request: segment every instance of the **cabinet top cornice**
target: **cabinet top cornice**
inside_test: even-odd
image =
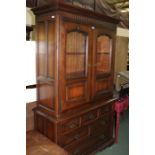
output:
[[[61,11],[62,12],[66,12],[74,14],[83,16],[87,17],[101,20],[111,23],[118,24],[120,21],[120,19],[118,19],[108,16],[105,14],[103,14],[89,10],[82,8],[72,5],[67,4],[59,1],[51,1],[51,3],[47,5],[34,8],[31,10],[33,11],[35,15],[39,15],[48,13],[53,12],[57,12]]]

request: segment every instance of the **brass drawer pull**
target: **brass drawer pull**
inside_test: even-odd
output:
[[[93,119],[96,117],[92,114],[90,114],[89,116],[88,114],[88,119],[92,120]]]
[[[74,139],[78,140],[80,138],[80,134],[76,134],[74,137]]]
[[[69,128],[72,129],[78,126],[76,125],[78,124],[73,123],[69,125]]]

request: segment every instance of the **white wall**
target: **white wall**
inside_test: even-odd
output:
[[[29,85],[36,84],[36,62],[35,64],[36,60],[35,62],[36,58],[36,42],[34,41],[26,41],[26,61],[27,59],[26,63],[27,61],[26,70],[26,85]],[[27,103],[31,102],[36,101],[36,89],[27,89],[26,92],[26,99]]]
[[[27,77],[26,78],[26,85],[29,85],[36,84],[36,62],[35,64],[36,60],[36,42],[31,40],[32,41],[26,41],[26,61],[27,59],[26,73]],[[35,25],[35,17],[33,13],[30,8],[26,8],[26,25]],[[26,92],[26,99],[27,103],[31,102],[36,101],[36,89],[27,89]]]
[[[26,61],[27,59],[26,73],[27,77],[26,78],[26,85],[29,85],[36,84],[36,60],[35,62],[36,58],[36,42],[34,41],[26,41]],[[26,8],[26,25],[35,25],[35,17],[33,13],[30,8]],[[27,103],[31,102],[36,101],[36,89],[27,89],[26,92],[26,99]]]

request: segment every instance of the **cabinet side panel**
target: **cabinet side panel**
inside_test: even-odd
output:
[[[39,102],[40,104],[49,108],[54,109],[54,86],[52,84],[44,83],[39,83],[38,86],[39,100]]]
[[[52,110],[55,111],[55,79],[54,75],[55,71],[55,29],[55,23],[52,19],[45,16],[38,16],[36,26],[37,24],[37,89],[39,105],[41,105],[42,108],[47,109],[47,108]]]
[[[38,48],[38,76],[46,76],[46,59],[47,55],[46,50],[46,37],[45,32],[46,34],[45,29],[45,23],[43,22],[38,22],[37,25],[37,34],[38,44],[37,42]]]
[[[47,67],[48,69],[47,76],[54,79],[54,64],[55,58],[54,60],[55,54],[55,27],[54,22],[48,21],[48,27],[47,31],[48,39],[47,55],[48,59],[47,57],[48,62]]]

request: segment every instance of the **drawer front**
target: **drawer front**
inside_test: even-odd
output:
[[[112,104],[110,104],[103,106],[100,110],[100,116],[105,115],[107,113],[112,112]]]
[[[111,118],[112,118],[111,114],[106,114],[105,116],[100,118],[94,123],[90,126],[90,132],[91,130],[90,134],[92,135],[96,134],[95,135],[101,132],[101,133],[105,131],[110,129],[111,125]]]
[[[79,127],[80,125],[80,118],[76,118],[72,119],[65,121],[60,124],[61,132],[62,133],[69,132]]]
[[[77,142],[66,147],[65,146],[65,150],[66,150],[72,154],[73,155],[89,155],[92,151],[96,150],[100,147],[104,145],[104,143],[108,142],[110,139],[110,137],[108,133],[107,132],[103,132],[105,133],[102,133],[96,136],[91,136],[83,140],[84,141]]]
[[[90,123],[96,119],[97,119],[97,110],[93,111],[87,113],[83,115],[82,114],[81,120],[81,124],[84,125]]]
[[[65,146],[76,141],[82,140],[84,138],[88,136],[89,132],[88,131],[88,127],[84,127],[86,128],[81,128],[70,133],[62,135],[62,137],[61,135],[59,139],[59,143],[61,146]]]
[[[90,152],[94,150],[92,149],[93,147],[96,143],[96,139],[94,137],[92,140],[92,137],[88,137],[90,138],[87,138],[84,140],[73,144],[69,146],[65,147],[65,151],[66,150],[72,154],[73,155],[88,155],[89,153]]]
[[[96,140],[96,145],[98,146],[103,144],[111,139],[112,139],[112,135],[110,134],[110,130],[108,130],[101,133],[102,134],[97,135]]]

